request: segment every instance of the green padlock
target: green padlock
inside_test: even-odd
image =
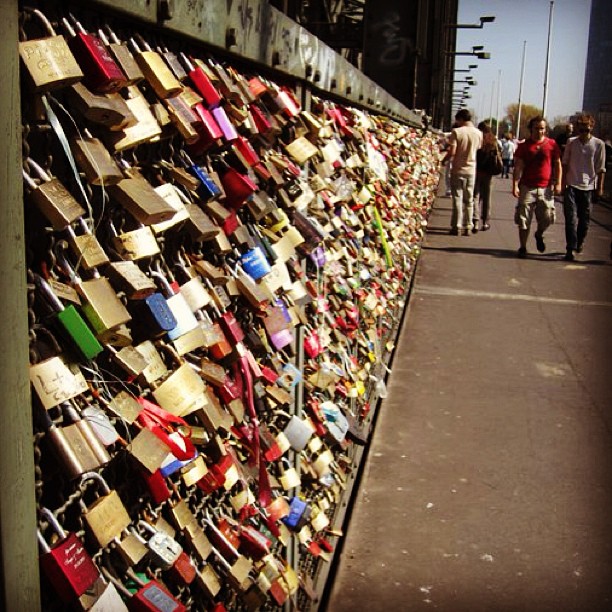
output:
[[[73,305],[64,306],[47,281],[36,273],[34,277],[36,287],[39,291],[41,297],[52,310],[64,330],[78,349],[86,359],[91,359],[103,351],[103,347],[97,339],[92,331]]]

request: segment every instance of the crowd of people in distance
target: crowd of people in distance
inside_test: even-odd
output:
[[[514,220],[518,227],[519,245],[517,257],[527,258],[527,244],[532,221],[535,215],[536,227],[534,234],[537,249],[541,254],[547,250],[543,234],[555,220],[555,196],[563,195],[566,246],[565,261],[574,261],[576,253],[582,252],[589,227],[593,202],[603,194],[606,165],[606,143],[593,135],[595,120],[590,113],[579,113],[555,140],[547,135],[548,125],[543,116],[532,117],[528,122],[529,136],[521,141],[514,139],[512,133],[506,133],[498,140],[488,123],[482,122],[476,127],[468,110],[460,109],[455,116],[455,123],[445,142],[446,152],[441,163],[447,164],[446,179],[446,195],[452,198],[450,235],[467,235],[491,228],[492,191],[493,176],[512,179],[512,194],[517,199]]]

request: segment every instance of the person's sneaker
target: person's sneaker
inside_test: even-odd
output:
[[[527,254],[527,250],[526,247],[520,247],[517,252],[518,257],[521,258],[526,258]]]
[[[543,236],[541,232],[536,231],[534,235],[536,242],[537,250],[541,253],[545,252],[546,248],[543,238]]]
[[[486,231],[490,229],[490,224],[486,223],[484,223],[482,227],[482,231]]]
[[[452,228],[449,232],[450,235],[457,236],[459,235],[459,230],[456,228]]]
[[[573,255],[572,251],[567,251],[563,259],[566,261],[574,261],[575,259],[574,255]]]
[[[478,233],[479,229],[478,222],[475,222],[473,225],[472,229],[472,233]]]
[[[469,236],[469,232],[470,233],[468,229],[464,229],[463,232],[463,236]]]
[[[577,246],[576,251],[578,253],[582,253],[583,251],[583,243],[579,243]]]

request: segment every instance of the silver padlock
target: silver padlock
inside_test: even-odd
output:
[[[152,561],[164,571],[172,567],[178,559],[183,551],[182,546],[165,532],[157,530],[144,520],[140,520],[137,525],[141,527],[152,536],[148,539],[144,539],[141,535],[134,531],[133,533],[140,539],[141,538],[151,553]]]

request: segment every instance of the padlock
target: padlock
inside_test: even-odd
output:
[[[160,254],[160,247],[151,227],[140,224],[137,228],[127,231],[116,232],[112,221],[109,225],[112,235],[112,242],[117,253],[124,259],[132,261],[137,261],[153,257]]]
[[[101,277],[79,282],[76,286],[79,293],[85,302],[81,308],[99,338],[103,340],[105,334],[130,321],[131,316],[117,295],[107,278]]]
[[[95,35],[87,33],[80,22],[76,21],[71,14],[72,24],[65,17],[62,22],[69,35],[68,44],[84,73],[83,80],[86,86],[93,91],[102,93],[118,91],[127,85],[127,80],[120,68],[113,59],[101,40]]]
[[[68,400],[61,405],[65,418],[69,419],[79,432],[82,438],[93,454],[96,464],[94,469],[105,465],[109,462],[111,458],[104,445],[98,436],[90,421],[83,417]]]
[[[86,129],[85,134],[74,137],[71,141],[71,148],[76,162],[79,167],[84,173],[87,181],[92,185],[105,186],[114,185],[125,179],[125,176],[113,158],[104,144],[97,138],[92,137]]]
[[[159,282],[165,295],[166,301],[168,306],[175,318],[177,323],[175,327],[167,332],[169,338],[173,340],[196,328],[199,324],[184,296],[179,291],[175,291],[166,277],[162,272],[160,266],[157,262],[154,269],[151,273],[152,277]]]
[[[124,127],[120,130],[109,132],[104,138],[110,148],[116,152],[120,152],[131,149],[141,144],[151,142],[158,140],[162,133],[162,129],[156,118],[152,112],[149,104],[140,89],[135,84],[126,88],[127,95],[125,102],[132,114],[137,120],[135,124]]]
[[[98,32],[100,38],[106,45],[110,53],[113,57],[115,61],[120,67],[125,76],[128,86],[136,84],[144,79],[143,75],[126,43],[121,42],[114,31],[106,24],[106,34],[109,36],[107,41],[105,34],[101,29]]]
[[[211,113],[216,123],[219,127],[223,135],[223,139],[228,143],[233,141],[238,138],[238,133],[235,126],[229,118],[224,107],[223,106],[219,106],[212,109]]]
[[[110,262],[106,269],[109,279],[114,288],[119,292],[123,292],[129,300],[134,300],[143,299],[153,294],[157,289],[155,284],[133,261]]]
[[[311,507],[307,502],[297,497],[293,497],[289,502],[290,510],[289,515],[283,518],[282,522],[293,531],[297,533],[308,523],[311,515]]]
[[[103,494],[87,507],[81,498],[80,503],[83,512],[83,516],[89,528],[100,547],[104,548],[117,537],[130,525],[131,519],[116,490],[111,490],[105,480],[98,474],[94,472],[88,472],[82,475],[80,487],[84,487],[88,480],[95,480],[101,488]]]
[[[53,291],[50,285],[39,275],[35,273],[34,278],[35,287],[38,291],[40,296],[45,302],[54,314],[64,331],[83,356],[87,359],[91,359],[103,351],[103,347],[98,341],[92,331],[72,304],[65,307]]]
[[[140,333],[143,337],[156,338],[177,327],[177,321],[169,306],[165,297],[160,292],[156,292],[143,298],[131,301],[127,306],[132,313],[134,322],[133,331]]]
[[[116,587],[127,602],[129,612],[187,612],[187,608],[179,601],[159,582],[152,580],[146,582],[130,568],[125,573],[135,585],[137,589],[135,593],[128,590],[124,584],[119,581],[117,577],[110,574],[106,568],[103,568],[103,573]]]
[[[245,507],[255,505],[256,498],[248,485],[242,481],[238,481],[230,491],[230,503],[233,509],[239,514]]]
[[[205,522],[209,529],[210,539],[218,546],[222,547],[228,556],[232,557],[233,561],[229,561],[213,544],[212,551],[227,573],[228,578],[233,587],[243,592],[247,590],[252,584],[250,573],[254,564],[248,558],[244,556],[231,544],[227,538],[209,518],[205,518]]]
[[[68,241],[73,252],[77,259],[77,267],[81,267],[87,270],[93,270],[96,275],[95,268],[109,263],[109,259],[107,254],[95,235],[91,232],[87,223],[83,218],[77,220],[76,226],[80,229],[78,235],[73,226],[67,226]]]
[[[81,83],[75,83],[66,89],[66,97],[70,103],[86,120],[113,131],[117,131],[136,124],[137,121],[126,102],[119,93],[95,94]]]
[[[195,584],[204,594],[204,595],[210,599],[214,599],[222,589],[223,585],[220,577],[214,569],[211,564],[207,563],[202,568],[197,571],[195,579]]]
[[[146,544],[130,530],[126,528],[119,536],[114,539],[115,549],[123,561],[128,567],[132,567],[138,564],[144,559],[148,552]]]
[[[83,74],[64,37],[56,34],[49,20],[41,11],[34,9],[30,13],[38,18],[47,36],[39,39],[19,41],[19,54],[30,76],[34,91],[39,92],[46,92],[65,87],[82,79]]]
[[[149,534],[148,539],[143,537],[139,532],[132,531],[133,534],[145,544],[150,553],[151,561],[158,567],[163,570],[169,569],[176,561],[182,553],[182,548],[180,544],[166,533],[156,529],[144,520],[139,520],[137,525]]]
[[[42,507],[40,512],[53,531],[59,536],[60,540],[51,547],[44,538],[39,529],[37,535],[42,554],[39,559],[42,570],[59,596],[65,604],[74,604],[96,581],[100,575],[98,568],[87,552],[83,544],[74,533],[66,533],[53,513],[47,508]]]
[[[59,231],[63,230],[71,223],[87,212],[57,178],[44,171],[33,159],[27,157],[27,165],[34,170],[42,182],[38,183],[24,170],[22,171],[24,180],[28,188],[28,196],[52,225],[54,230]]]
[[[114,584],[104,579],[101,575],[99,578],[86,593],[79,598],[79,605],[81,610],[86,610],[89,612],[129,612],[119,592]]]
[[[201,137],[197,128],[201,122],[199,115],[188,105],[181,93],[163,99],[171,121],[187,145],[197,142]]]
[[[259,246],[256,246],[240,256],[240,262],[244,271],[256,281],[261,279],[271,271],[271,267],[262,250]]]
[[[236,210],[242,207],[250,196],[258,191],[257,185],[248,175],[240,173],[236,168],[228,167],[219,171],[221,181],[226,195],[226,199],[225,204],[230,208]]]
[[[145,225],[149,225],[169,220],[174,216],[175,210],[158,194],[150,183],[143,177],[139,175],[134,175],[129,178],[125,178],[116,184],[109,186],[109,194],[139,222]]]
[[[188,75],[195,89],[201,94],[208,109],[212,109],[218,107],[221,102],[221,96],[213,84],[210,77],[210,73],[207,73],[207,66],[203,64],[194,65],[192,61],[182,52],[179,56],[187,69]]]
[[[168,67],[161,55],[155,51],[138,34],[134,38],[130,38],[130,43],[134,53],[134,57],[137,63],[149,84],[154,91],[158,98],[163,99],[176,94],[182,90],[182,86]]]
[[[288,491],[296,487],[300,486],[301,482],[300,476],[296,469],[292,466],[287,458],[281,458],[279,481],[284,490]]]

